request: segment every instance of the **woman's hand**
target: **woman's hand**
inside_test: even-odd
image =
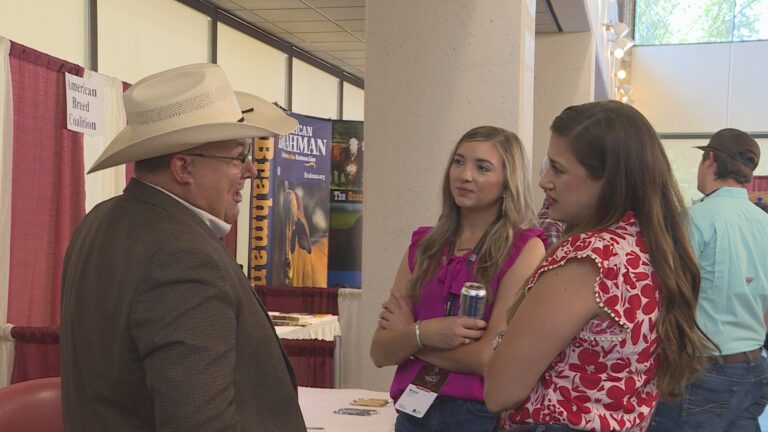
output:
[[[431,319],[423,321],[420,326],[420,337],[425,347],[440,349],[454,349],[462,345],[467,344],[481,338],[485,333],[487,323],[482,320],[464,317],[449,316]]]
[[[379,315],[379,319],[378,324],[381,328],[389,330],[398,330],[413,325],[414,321],[413,315],[411,309],[411,302],[407,299],[399,292],[392,290],[389,297],[382,305],[383,310]]]

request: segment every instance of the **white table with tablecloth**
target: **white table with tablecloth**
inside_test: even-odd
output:
[[[270,316],[281,315],[295,317],[304,325],[277,325],[275,328],[278,336],[283,339],[313,339],[329,341],[333,341],[335,336],[340,336],[341,333],[338,316],[327,314],[299,314],[295,313],[287,314],[270,311]]]
[[[395,420],[397,415],[391,400],[387,406],[379,407],[361,407],[350,405],[353,400],[366,398],[389,399],[388,393],[356,389],[326,389],[303,387],[299,387],[299,400],[308,432],[390,432],[394,431]],[[369,416],[347,415],[333,413],[340,408],[362,408],[375,409],[377,413]]]

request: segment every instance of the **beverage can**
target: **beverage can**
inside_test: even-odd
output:
[[[459,315],[473,318],[482,319],[484,315],[487,298],[487,292],[485,286],[482,284],[474,282],[468,282],[463,285],[461,291],[459,309]]]

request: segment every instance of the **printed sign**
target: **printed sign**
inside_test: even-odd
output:
[[[291,115],[300,122],[295,130],[278,138],[278,147],[279,153],[278,162],[280,170],[278,174],[278,178],[294,183],[300,183],[304,184],[319,183],[329,185],[331,122],[327,120],[296,114]]]
[[[102,77],[95,75],[89,79],[85,79],[65,72],[67,119],[67,129],[95,136],[105,136],[104,96],[104,83]]]

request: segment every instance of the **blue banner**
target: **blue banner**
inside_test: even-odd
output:
[[[290,114],[300,122],[295,131],[277,139],[274,158],[274,189],[272,219],[270,225],[271,243],[267,279],[267,285],[303,287],[327,287],[328,265],[328,240],[330,224],[330,198],[328,194],[330,179],[331,121],[297,114]]]
[[[297,183],[315,183],[330,184],[329,174],[330,170],[331,132],[331,121],[297,114],[290,115],[299,121],[299,126],[292,132],[278,139],[278,178]]]

